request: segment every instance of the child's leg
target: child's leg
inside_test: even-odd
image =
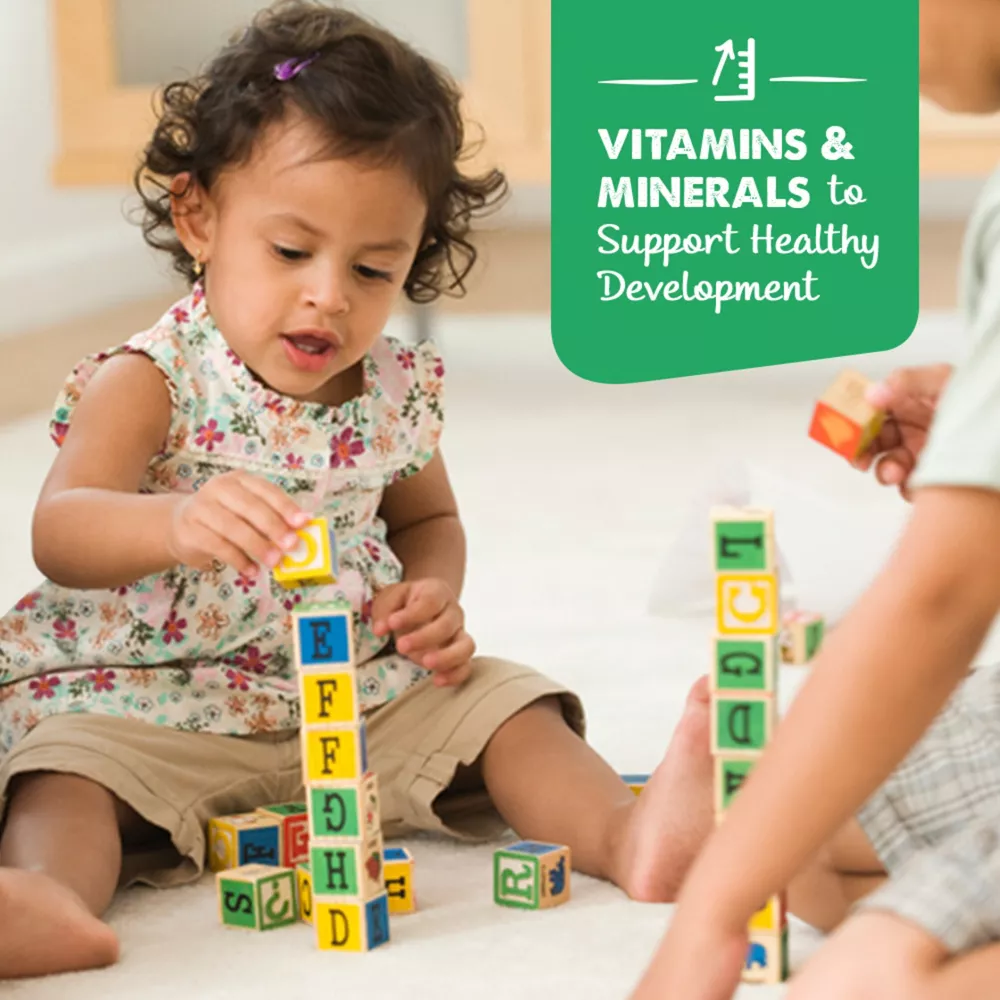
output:
[[[112,898],[121,869],[121,820],[129,820],[122,805],[107,789],[87,779],[65,774],[30,773],[14,779],[0,844],[0,979],[37,975],[108,965],[117,959],[118,943],[113,931],[98,919]]]
[[[482,761],[483,777],[491,798],[501,816],[522,837],[569,845],[576,870],[612,881],[638,900],[665,901],[673,899],[693,858],[712,827],[711,768],[707,687],[703,680],[694,687],[665,758],[637,800],[613,769],[565,723],[557,698],[547,698],[526,707],[502,725],[487,744]]]

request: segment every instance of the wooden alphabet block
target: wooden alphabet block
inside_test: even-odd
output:
[[[742,977],[744,983],[775,984],[785,981],[788,977],[788,929],[786,925],[779,933],[754,933],[750,935],[749,944]]]
[[[381,830],[379,793],[377,776],[369,771],[360,781],[339,783],[324,783],[311,785],[308,790],[309,800],[309,826],[310,836],[316,839],[335,839],[354,838],[366,840]]]
[[[279,821],[280,827],[280,866],[294,868],[298,863],[308,858],[309,828],[307,809],[305,803],[281,803],[258,808],[257,814]]]
[[[750,692],[718,692],[712,694],[712,754],[730,757],[760,755],[772,737],[777,720],[776,704],[772,695]]]
[[[394,847],[384,849],[384,881],[390,915],[396,915],[416,912],[413,875],[414,863],[411,853],[405,848]]]
[[[297,533],[299,541],[295,548],[286,554],[273,570],[274,579],[283,586],[290,589],[305,584],[333,584],[337,582],[338,569],[335,537],[325,517],[317,517],[306,523]]]
[[[749,934],[763,933],[778,934],[787,926],[787,904],[786,897],[783,893],[771,897],[752,917],[748,925]]]
[[[817,403],[809,430],[809,437],[852,462],[868,447],[878,434],[884,422],[885,414],[865,401],[865,392],[872,382],[856,371],[848,370],[842,372]]]
[[[293,613],[293,632],[295,663],[302,670],[309,671],[320,670],[325,673],[353,671],[354,659],[352,614],[350,609],[340,605],[326,607],[311,607]],[[339,667],[341,671],[331,671],[331,667]]]
[[[643,791],[650,776],[647,774],[622,774],[620,777],[624,783],[628,785],[633,794],[638,797]]]
[[[302,922],[312,925],[313,921],[313,902],[311,872],[309,862],[305,861],[295,867],[298,889],[299,911],[299,918]]]
[[[341,724],[354,724],[361,720],[361,712],[356,674],[352,668],[347,670],[327,671],[299,670],[299,685],[302,713],[302,726],[308,728]]]
[[[735,796],[742,786],[748,776],[755,762],[752,758],[738,757],[715,756],[713,760],[714,770],[714,807],[716,815],[724,813],[730,806]]]
[[[781,662],[791,665],[803,665],[809,662],[818,652],[824,638],[825,624],[823,616],[813,612],[803,611],[791,611],[783,617],[780,641]]]
[[[746,690],[765,692],[775,692],[777,685],[777,645],[776,636],[735,636],[717,636],[713,638],[713,666],[710,686],[713,691]]]
[[[268,930],[293,924],[298,920],[298,909],[295,872],[290,869],[252,864],[217,873],[217,881],[221,921],[225,926],[257,930]]]
[[[752,573],[728,574],[719,572],[716,577],[717,597],[717,631],[721,636],[777,634],[780,628],[778,579],[776,574]]]
[[[390,938],[388,900],[385,892],[367,901],[347,899],[333,901],[316,899],[314,905],[314,918],[318,947],[322,950],[352,951],[356,952],[369,951],[388,942]]]
[[[553,907],[568,901],[570,894],[570,877],[571,861],[569,848],[561,845],[522,841],[494,852],[494,901],[500,905],[525,909],[537,909]]]
[[[356,725],[332,726],[320,729],[305,729],[301,731],[304,780],[305,785],[335,781],[360,781],[368,770],[368,761],[366,727],[363,721]]]
[[[208,862],[210,870],[218,872],[255,863],[263,865],[278,866],[281,860],[281,822],[275,817],[263,816],[256,812],[211,818],[208,824]]]
[[[713,539],[714,567],[718,573],[747,572],[775,574],[777,568],[773,512],[765,508],[716,506],[711,509]]]
[[[351,897],[365,901],[385,892],[383,872],[383,845],[381,833],[376,833],[365,842],[359,839],[340,841],[313,841],[310,848],[310,869],[312,877],[313,896],[316,902],[335,896]]]

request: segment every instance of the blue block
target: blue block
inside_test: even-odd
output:
[[[305,666],[350,664],[350,641],[349,630],[351,626],[349,613],[323,615],[308,615],[296,616],[296,628],[298,632],[299,653],[301,664]]]
[[[409,859],[404,848],[392,848],[385,848],[383,858],[384,862],[403,861],[408,861]]]
[[[238,855],[239,865],[251,864],[280,865],[280,854],[279,841],[280,827],[276,825],[272,827],[254,828],[238,831]]]
[[[503,848],[504,851],[525,853],[542,855],[562,849],[560,845],[529,841],[523,841]]]
[[[359,727],[360,757],[360,770],[362,774],[366,774],[368,770],[367,726],[363,720]]]
[[[365,906],[368,935],[368,948],[372,949],[389,941],[389,924],[388,897],[384,893],[371,900]]]

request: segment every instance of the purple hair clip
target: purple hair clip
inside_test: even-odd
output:
[[[319,58],[320,53],[317,52],[310,56],[305,58],[300,58],[294,57],[277,64],[274,69],[274,75],[275,79],[281,82],[286,82],[296,77],[305,69]]]

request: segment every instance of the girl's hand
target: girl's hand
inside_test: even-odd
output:
[[[449,585],[441,579],[426,578],[389,585],[374,596],[372,608],[373,631],[376,636],[387,635],[390,631],[395,634],[397,651],[434,673],[433,683],[437,686],[458,686],[469,677],[471,670],[470,661],[475,651],[475,644],[464,628],[464,613]]]
[[[952,365],[940,364],[922,367],[898,369],[883,382],[869,388],[867,399],[871,404],[887,411],[887,419],[875,441],[855,462],[856,467],[866,472],[874,464],[876,477],[881,484],[898,487],[903,498],[909,500],[908,482],[927,440],[939,399],[953,371]]]
[[[255,575],[258,563],[273,568],[297,543],[296,531],[310,519],[280,488],[269,482],[240,471],[232,471],[211,479],[198,491],[182,499],[173,510],[167,549],[176,561],[200,569],[208,569],[215,559],[229,565],[247,576]]]

